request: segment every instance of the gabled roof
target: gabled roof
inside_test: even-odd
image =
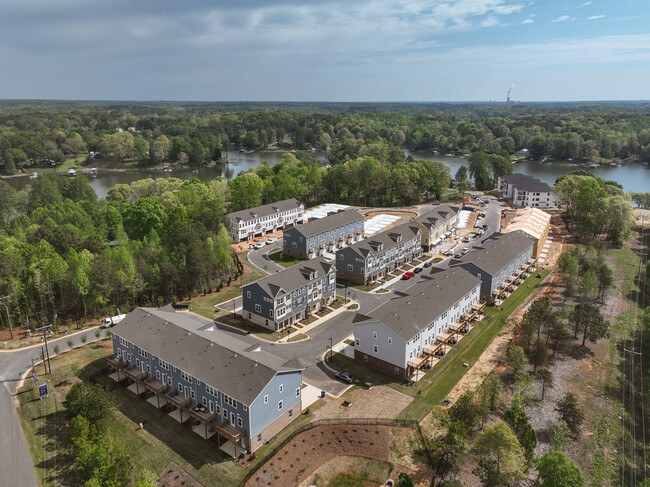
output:
[[[514,218],[510,224],[503,230],[503,233],[508,233],[520,230],[538,239],[542,237],[550,223],[551,215],[541,210],[535,208],[533,209],[525,210]]]
[[[300,207],[301,203],[294,198],[285,200],[235,212],[229,213],[228,217],[237,221],[247,221],[265,217],[271,215]]]
[[[443,270],[433,267],[430,275],[423,276],[420,281],[403,293],[395,293],[392,299],[367,315],[358,314],[352,322],[356,324],[377,321],[381,322],[403,340],[407,342],[424,329],[473,289],[480,285],[481,280],[461,268],[447,269]]]
[[[170,310],[166,307],[158,309],[154,308],[137,308],[113,328],[113,333],[191,375],[197,379],[218,389],[242,403],[250,405],[273,377],[278,373],[301,369],[272,354],[262,351],[259,346],[252,346],[225,333],[212,324],[201,323],[189,314]]]
[[[447,205],[440,205],[412,220],[421,224],[426,228],[430,228],[436,225],[440,219],[445,220],[457,214],[459,210],[458,207]]]
[[[328,274],[333,265],[322,257],[318,257],[309,261],[297,264],[282,271],[275,273],[243,286],[243,290],[248,286],[257,284],[271,296],[276,297],[279,293],[281,289],[288,293],[303,286],[312,280],[308,277],[311,273],[318,272],[318,280]]]
[[[531,192],[544,192],[548,193],[551,189],[547,183],[545,183],[534,177],[519,173],[512,174],[500,176],[501,181],[506,181],[514,186],[519,190]]]
[[[374,255],[386,251],[402,242],[406,241],[418,235],[421,230],[410,222],[389,229],[381,233],[373,235],[367,239],[353,244],[348,247],[366,258],[370,255]]]
[[[474,248],[474,250],[461,257],[450,262],[450,266],[462,265],[464,263],[472,263],[489,274],[493,276],[506,266],[526,249],[533,246],[534,242],[532,238],[519,232],[514,232],[505,234],[496,234],[479,247]]]
[[[325,232],[356,221],[363,220],[363,216],[354,209],[345,210],[330,214],[323,218],[315,219],[306,223],[298,224],[294,227],[300,234],[306,238],[323,233]]]

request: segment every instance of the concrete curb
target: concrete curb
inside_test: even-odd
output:
[[[72,337],[82,333],[86,333],[97,328],[101,329],[102,325],[97,325],[92,327],[72,333],[55,338],[51,339],[48,338],[48,340],[53,341],[57,341],[66,338]],[[44,342],[39,343],[15,349],[0,349],[0,353],[13,353],[44,346]]]

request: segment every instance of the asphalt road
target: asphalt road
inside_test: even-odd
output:
[[[281,250],[281,247],[278,243],[270,245],[265,245],[262,249],[249,251],[248,256],[250,262],[257,267],[262,270],[269,273],[278,272],[284,270],[285,268],[269,259],[268,254],[274,250]],[[277,241],[281,243],[281,240]]]
[[[9,352],[0,352],[0,419],[0,451],[3,455],[0,464],[0,486],[23,486],[28,487],[38,485],[31,457],[11,397],[16,395],[17,386],[23,374],[31,368],[32,358],[40,359],[40,347],[35,347]],[[54,345],[58,345],[61,352],[70,349],[66,341],[73,340],[75,347],[82,344],[80,337],[84,332],[73,335],[48,342],[49,351],[52,357]],[[47,380],[47,376],[43,376],[43,368],[39,365],[37,372],[40,381]],[[89,343],[95,340],[94,330],[85,332]],[[52,400],[48,398],[43,400]]]

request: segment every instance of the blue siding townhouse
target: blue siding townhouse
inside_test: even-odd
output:
[[[275,331],[281,330],[290,326],[302,319],[310,312],[315,312],[328,305],[335,299],[336,285],[336,270],[334,265],[321,257],[296,265],[282,271],[263,278],[242,287],[242,295],[243,303],[242,314],[243,318]]]
[[[481,280],[481,298],[488,302],[494,302],[494,295],[509,278],[523,267],[530,265],[533,260],[533,249],[535,241],[530,237],[522,232],[514,232],[505,234],[498,234],[492,237],[480,246],[458,259],[451,259],[450,267],[460,266]]]
[[[333,213],[321,219],[314,219],[306,223],[298,224],[291,228],[284,230],[283,235],[283,252],[287,255],[302,259],[311,259],[318,256],[322,256],[325,252],[332,252],[363,239],[364,221],[363,216],[354,209],[348,209]]]
[[[337,251],[336,258],[337,276],[348,281],[364,284],[382,279],[386,275],[410,261],[422,255],[421,238],[421,230],[411,223],[406,223],[372,236],[367,239]]]
[[[251,453],[264,444],[265,440],[278,432],[301,413],[302,366],[296,361],[287,361],[261,350],[260,346],[247,344],[217,329],[212,322],[202,323],[189,314],[175,311],[169,306],[162,308],[138,308],[112,329],[114,356],[107,359],[108,366],[118,371],[111,376],[134,383],[128,388],[148,398],[155,406],[165,407],[170,415],[203,437],[215,439],[223,450],[237,457],[243,448]]]

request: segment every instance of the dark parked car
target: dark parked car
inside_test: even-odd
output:
[[[347,372],[343,371],[340,371],[335,374],[336,378],[340,380],[349,384],[353,384],[355,380],[353,376]]]
[[[423,268],[419,267],[417,267],[412,271],[416,274],[419,273],[423,271]]]
[[[430,261],[428,261],[423,264],[424,269],[425,268],[429,268],[428,267],[432,266],[432,262]]]

